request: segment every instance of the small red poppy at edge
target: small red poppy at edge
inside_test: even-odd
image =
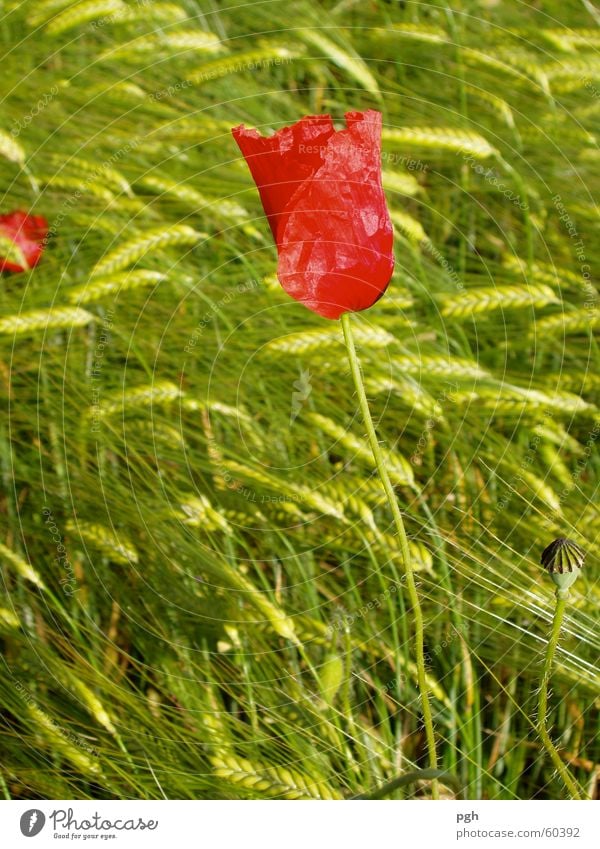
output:
[[[14,211],[0,216],[0,271],[22,272],[31,269],[38,263],[43,252],[48,231],[48,221],[42,216],[30,215],[22,211]]]
[[[364,310],[374,304],[385,292],[393,271],[393,232],[381,181],[381,113],[374,110],[346,113],[346,128],[336,132],[330,115],[306,116],[292,126],[282,128],[271,137],[262,137],[257,130],[238,126],[232,132],[256,183],[278,249],[278,277],[285,291],[308,308],[326,318],[337,319],[345,312]]]

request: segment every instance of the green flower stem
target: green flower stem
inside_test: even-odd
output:
[[[418,781],[442,779],[445,784],[455,788],[456,798],[460,800],[462,788],[456,776],[441,770],[424,769],[409,772],[370,792],[350,797],[355,800],[376,800],[385,798],[396,790],[407,785]]]
[[[433,770],[437,769],[436,743],[429,697],[429,689],[426,677],[424,649],[424,632],[423,617],[415,580],[414,571],[411,561],[406,531],[395,493],[386,468],[385,461],[377,437],[364,387],[359,359],[356,350],[353,337],[350,313],[343,313],[341,320],[350,366],[359,403],[373,456],[394,520],[400,544],[401,554],[406,576],[406,584],[413,615],[415,632],[415,656],[419,689],[429,757],[429,767]],[[439,799],[438,780],[432,782],[432,798]]]
[[[553,763],[567,788],[574,799],[581,799],[581,795],[578,787],[551,740],[547,728],[547,718],[548,688],[551,676],[553,663],[565,611],[568,591],[557,590],[556,597],[556,605],[553,619],[551,635],[547,647],[544,662],[543,672],[538,701],[538,732],[547,751]]]

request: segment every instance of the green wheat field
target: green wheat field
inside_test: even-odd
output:
[[[375,473],[346,358],[340,324],[314,315],[284,294],[276,278],[276,250],[254,185],[229,129],[242,122],[267,134],[308,114],[331,113],[339,127],[346,110],[379,109],[383,114],[383,181],[395,232],[396,269],[386,296],[352,321],[371,407],[408,533],[425,617],[427,673],[441,768],[456,779],[440,785],[443,799],[566,799],[570,797],[536,731],[536,701],[554,603],[553,586],[539,563],[541,550],[555,537],[570,537],[587,551],[586,565],[571,595],[552,677],[548,721],[552,739],[583,794],[597,799],[600,770],[599,510],[600,354],[597,340],[600,158],[600,11],[588,0],[408,2],[377,0],[250,0],[82,0],[1,1],[0,213],[23,209],[48,218],[51,238],[35,270],[0,276],[0,791],[6,799],[343,799],[367,793],[428,764],[413,650],[413,626],[391,514]],[[387,794],[392,799],[431,797],[431,782],[418,779]]]

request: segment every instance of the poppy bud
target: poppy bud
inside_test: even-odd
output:
[[[278,277],[285,291],[309,309],[326,318],[338,319],[343,313],[367,309],[381,297],[387,287],[394,267],[392,227],[381,182],[381,113],[374,110],[346,113],[346,128],[336,132],[330,115],[306,116],[292,126],[282,128],[271,137],[262,137],[257,130],[238,126],[232,132],[257,185],[278,251]]]
[[[0,216],[0,271],[22,272],[34,267],[38,262],[43,252],[48,231],[48,221],[42,216],[35,216],[19,210]]]
[[[565,538],[558,538],[548,545],[541,554],[541,564],[546,568],[558,590],[559,595],[566,594],[568,590],[576,580],[582,568],[586,554],[580,546],[572,540]]]

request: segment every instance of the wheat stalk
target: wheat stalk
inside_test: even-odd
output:
[[[448,127],[402,127],[398,128],[383,128],[382,139],[397,147],[413,147],[436,151],[449,151],[455,153],[469,154],[478,159],[485,159],[498,153],[495,149],[483,136],[476,133]]]
[[[92,303],[100,300],[108,296],[117,296],[122,292],[126,292],[148,286],[155,286],[167,279],[167,275],[161,272],[146,270],[135,270],[127,272],[114,274],[104,279],[100,278],[95,278],[82,285],[74,287],[67,292],[68,300],[75,304]]]
[[[82,309],[71,307],[58,307],[45,310],[37,310],[25,312],[19,314],[6,316],[0,319],[0,334],[9,335],[24,335],[54,329],[69,329],[86,326],[97,319],[94,315]]]
[[[15,570],[17,574],[37,587],[43,589],[45,588],[44,584],[32,565],[2,543],[0,543],[0,558],[11,565]]]
[[[97,549],[115,562],[124,565],[138,564],[138,554],[132,543],[120,531],[118,536],[110,529],[105,527],[101,524],[76,520],[68,520],[65,525],[66,530]]]
[[[22,146],[10,135],[0,128],[0,155],[12,162],[23,165],[25,161],[25,152]]]
[[[313,780],[291,769],[277,765],[268,765],[253,763],[248,760],[228,755],[219,755],[210,759],[217,776],[248,789],[273,798],[302,799],[342,799],[341,795],[327,786],[322,780]]]
[[[46,32],[51,35],[59,35],[88,22],[122,14],[128,7],[120,0],[85,0],[75,4],[54,16],[46,25]]]
[[[517,309],[535,307],[539,308],[552,304],[561,303],[553,289],[545,285],[531,285],[527,286],[512,286],[474,287],[459,294],[451,295],[445,294],[438,296],[443,316],[457,318],[468,318],[474,315],[507,309]]]
[[[201,233],[186,225],[172,225],[174,226],[157,228],[140,235],[124,243],[104,256],[94,267],[91,276],[104,276],[128,267],[149,253],[161,250],[167,247],[178,246],[193,246],[202,240],[208,238],[207,234]]]

